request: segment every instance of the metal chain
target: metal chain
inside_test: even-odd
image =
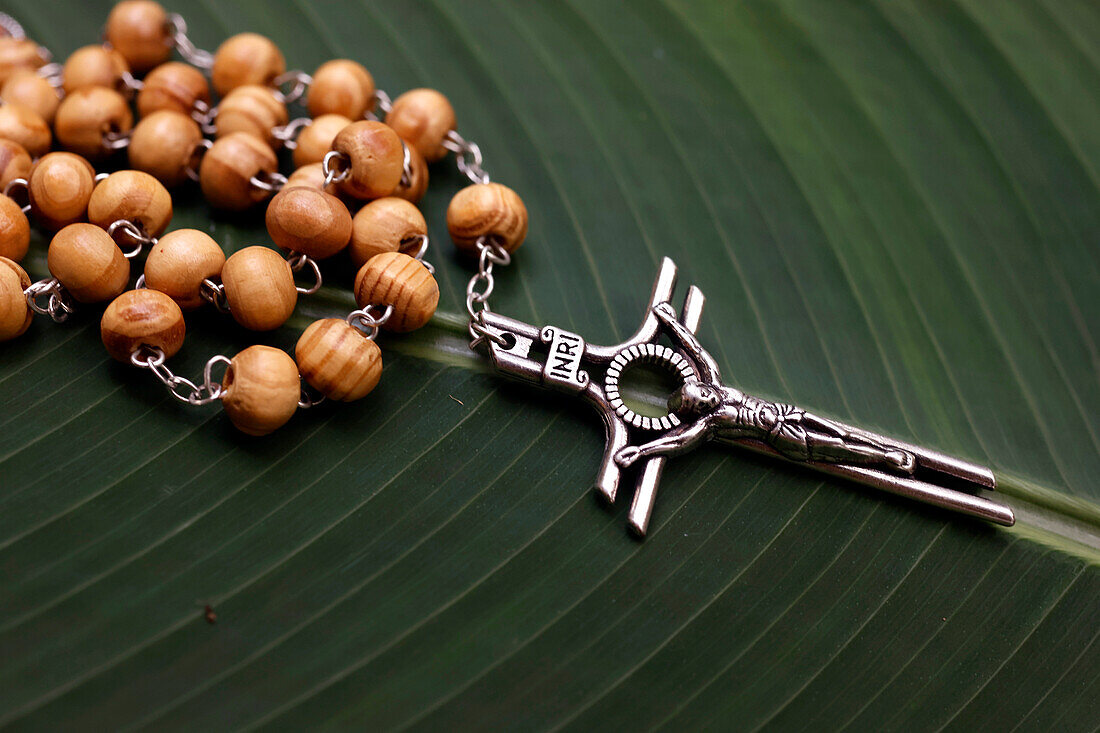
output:
[[[250,183],[255,187],[268,192],[277,192],[283,188],[287,182],[287,177],[277,172],[261,171],[250,178]]]
[[[309,74],[300,70],[290,70],[276,77],[273,81],[276,97],[285,104],[289,105],[302,97],[312,84],[313,80]],[[290,90],[286,92],[282,92],[282,85],[292,83]]]
[[[143,344],[131,354],[130,361],[136,367],[150,370],[165,386],[173,397],[183,403],[197,406],[212,403],[222,398],[224,391],[221,382],[213,380],[213,368],[219,364],[231,365],[230,359],[223,355],[217,355],[208,360],[204,368],[202,384],[198,385],[186,378],[174,374],[165,364],[165,353],[159,348]]]
[[[381,326],[386,323],[393,314],[394,310],[393,305],[378,306],[374,305],[369,305],[364,308],[353,311],[346,317],[347,323],[363,333],[364,337],[370,340],[375,340],[379,334]],[[375,315],[371,309],[382,308],[380,315]]]
[[[25,289],[24,294],[28,305],[35,313],[48,316],[57,323],[63,323],[75,310],[70,295],[55,277],[35,282]],[[43,296],[49,296],[46,305],[41,305],[37,300]]]
[[[202,69],[208,70],[212,68],[214,58],[213,54],[196,46],[187,35],[187,24],[183,17],[177,13],[171,13],[168,17],[168,30],[174,47],[187,62]]]
[[[294,150],[298,147],[297,138],[303,128],[313,125],[313,119],[308,117],[301,117],[293,120],[282,126],[277,126],[272,129],[272,136],[277,140],[281,141],[286,149],[290,150]]]
[[[399,181],[399,185],[404,188],[411,186],[413,174],[411,162],[411,155],[409,147],[403,139],[401,141],[403,152],[402,173]]]
[[[112,130],[104,133],[102,139],[104,148],[113,151],[124,149],[128,147],[131,135],[131,131],[118,131]]]
[[[199,289],[200,298],[210,303],[218,310],[223,313],[229,313],[230,309],[223,284],[210,278],[204,278],[200,284]]]
[[[297,273],[307,266],[311,269],[315,280],[314,284],[307,288],[296,286],[296,290],[299,294],[306,295],[315,293],[321,288],[323,281],[321,272],[318,263],[308,256],[290,250],[286,258],[293,272]]]
[[[218,105],[212,106],[204,100],[196,99],[193,104],[193,108],[191,114],[192,119],[198,123],[203,134],[208,135],[214,135],[217,131],[215,124],[215,120],[219,109]]]
[[[0,12],[0,27],[6,35],[16,40],[22,40],[26,38],[25,32],[21,24],[12,16],[4,12]]]
[[[380,89],[376,89],[373,96],[373,104],[369,107],[364,116],[366,119],[376,121],[383,121],[385,116],[392,110],[392,103],[391,99],[387,93]],[[375,111],[375,109],[379,110],[382,114],[381,118]]]
[[[298,404],[299,409],[309,409],[318,406],[326,401],[326,397],[321,394],[316,394],[307,384],[303,383]]]
[[[492,333],[484,326],[482,313],[491,311],[488,300],[493,291],[495,284],[493,271],[495,265],[506,266],[511,262],[510,254],[497,242],[492,238],[483,236],[477,240],[476,245],[478,253],[478,270],[468,282],[466,290],[466,308],[470,317],[469,330],[471,337],[470,349],[475,348],[486,340],[490,340],[501,345],[507,345],[507,341],[498,334]]]
[[[483,158],[482,153],[477,143],[467,140],[455,130],[451,130],[447,134],[442,144],[445,148],[455,153],[457,166],[460,171],[472,182],[476,184],[490,183],[490,175],[482,168]]]
[[[4,188],[3,195],[9,198],[16,199],[13,195],[18,189],[22,189],[23,193],[27,196],[28,203],[20,207],[24,214],[28,214],[31,209],[31,205],[29,201],[29,183],[27,179],[23,178],[14,178]]]
[[[350,162],[346,154],[334,150],[328,152],[324,157],[322,161],[322,169],[325,175],[323,183],[323,187],[327,187],[332,184],[337,183],[347,178],[350,173]]]
[[[59,92],[62,90],[62,78],[63,66],[55,62],[51,62],[39,67],[36,71],[37,75],[47,81],[53,88]]]
[[[119,219],[109,225],[107,232],[122,248],[120,243],[121,235],[128,237],[134,244],[133,249],[129,251],[123,250],[124,257],[128,259],[134,258],[141,254],[145,246],[153,247],[158,242],[157,238],[146,235],[140,225],[129,220]]]
[[[202,159],[206,152],[212,148],[214,142],[203,137],[192,152],[191,157],[185,169],[186,176],[197,183],[200,180],[199,171]]]

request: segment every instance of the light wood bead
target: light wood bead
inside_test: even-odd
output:
[[[32,167],[32,159],[28,152],[19,143],[5,139],[0,139],[0,191],[5,190],[8,184],[16,178],[29,179],[30,172]]]
[[[31,284],[29,276],[17,263],[8,258],[0,256],[0,343],[22,335],[28,328],[33,318],[33,311],[29,308],[24,292]]]
[[[301,385],[296,362],[283,350],[261,345],[254,345],[237,354],[227,368],[222,384],[224,391],[222,398],[223,409],[236,428],[249,435],[260,436],[269,434],[289,421],[296,411],[301,394]]]
[[[144,270],[146,287],[159,291],[169,296],[184,310],[194,310],[206,302],[201,295],[200,290],[203,279],[220,277],[226,258],[220,246],[208,235],[201,231],[193,229],[178,229],[162,236],[147,257]]]
[[[0,37],[0,84],[6,81],[14,72],[22,70],[35,70],[46,64],[47,60],[43,55],[42,50],[37,43],[29,39],[17,39],[10,37]]]
[[[348,249],[351,258],[356,267],[361,267],[376,254],[403,251],[414,237],[427,234],[427,226],[423,214],[411,203],[398,197],[386,197],[370,202],[361,208],[353,218],[351,239]],[[420,246],[415,242],[414,248]]]
[[[106,302],[116,297],[127,288],[130,272],[130,264],[113,240],[102,228],[86,223],[74,223],[64,228],[53,237],[48,249],[47,262],[50,271],[70,293],[75,300],[84,303]]]
[[[38,223],[49,230],[55,231],[86,218],[88,204],[95,186],[95,171],[87,160],[73,153],[57,152],[45,155],[34,164],[28,182],[28,194],[32,214]]]
[[[23,147],[32,158],[36,158],[48,152],[51,145],[52,137],[49,126],[39,114],[27,106],[16,103],[6,103],[0,106],[0,137],[17,143]]]
[[[172,44],[168,27],[168,15],[162,6],[150,0],[125,0],[115,5],[108,17],[105,32],[106,39],[125,59],[135,72],[142,73],[166,61],[171,54]]]
[[[55,119],[55,130],[59,143],[68,150],[82,155],[90,160],[106,158],[113,151],[107,147],[105,136],[109,133],[127,133],[132,129],[133,117],[129,105],[120,93],[105,87],[86,87],[66,95],[59,106]]]
[[[361,332],[341,319],[324,319],[313,322],[303,333],[296,344],[295,358],[302,377],[308,384],[328,398],[339,401],[350,402],[360,399],[373,390],[380,380],[383,366],[380,349],[374,341],[366,338]]]
[[[156,67],[145,77],[142,88],[137,95],[137,107],[141,117],[145,117],[157,111],[168,110],[190,116],[197,101],[209,105],[210,101],[209,85],[205,77],[198,69],[180,62],[168,62]]]
[[[115,221],[126,220],[136,224],[146,236],[158,237],[165,231],[173,215],[172,199],[166,188],[154,177],[141,171],[125,170],[113,173],[96,185],[88,204],[88,217],[90,222],[106,229]]]
[[[217,140],[203,156],[200,167],[200,183],[204,196],[211,205],[226,210],[244,210],[265,199],[270,193],[255,186],[250,182],[252,177],[261,173],[270,174],[278,169],[278,161],[274,151],[260,139],[247,133],[239,132],[227,135]]]
[[[439,290],[434,277],[420,261],[400,252],[377,254],[360,268],[355,280],[354,293],[359,307],[392,305],[394,310],[390,318],[383,326],[387,331],[404,332],[415,330],[426,324],[434,313],[438,304]]]
[[[129,70],[129,66],[123,56],[116,50],[100,45],[88,45],[78,49],[69,56],[62,69],[62,86],[66,94],[88,87],[106,87],[122,93],[128,91],[122,77]]]
[[[29,248],[30,236],[30,225],[19,204],[6,195],[0,195],[0,256],[19,263],[25,256]]]
[[[52,124],[61,98],[57,90],[44,78],[33,71],[27,70],[18,70],[11,74],[0,88],[0,99],[5,103],[13,103],[20,104],[34,111],[48,124]]]
[[[429,181],[429,173],[427,163],[423,157],[415,148],[410,146],[409,150],[410,156],[410,176],[407,184],[399,184],[392,195],[406,200],[414,204],[419,203],[428,189]]]
[[[199,146],[204,136],[194,119],[177,112],[164,110],[155,112],[139,121],[132,131],[128,152],[130,164],[133,168],[152,175],[167,187],[175,187],[189,179],[188,169],[197,171]]]
[[[345,127],[352,123],[352,120],[342,115],[332,114],[326,114],[318,117],[308,126],[301,130],[297,138],[297,146],[293,152],[293,162],[296,168],[313,163],[319,163],[331,149],[333,141],[338,133]]]
[[[255,136],[273,148],[281,144],[274,136],[273,127],[284,125],[288,122],[288,114],[285,104],[277,98],[274,88],[254,85],[243,85],[235,88],[220,101],[215,121],[216,137],[221,137],[236,132],[244,132]]]
[[[286,187],[307,187],[320,191],[325,190],[324,183],[325,175],[321,163],[313,163],[297,168],[288,178]],[[334,185],[332,189],[338,189]]]
[[[315,118],[327,114],[338,114],[351,119],[360,119],[374,104],[375,83],[372,76],[366,68],[357,62],[345,59],[335,59],[327,62],[318,67],[312,76],[313,80],[307,96],[307,106],[311,116]]]
[[[468,254],[476,254],[476,242],[481,236],[491,237],[508,252],[515,251],[523,242],[526,236],[528,224],[527,210],[522,200],[512,189],[496,183],[470,185],[460,191],[452,198],[447,211],[447,224],[452,239],[459,250]]]
[[[297,299],[297,293],[290,264],[272,249],[261,246],[250,246],[232,254],[225,262],[221,275],[227,301],[232,315],[239,324],[251,330],[262,331],[272,330],[284,324],[294,310]]]
[[[407,91],[393,100],[392,107],[386,118],[386,124],[393,128],[401,138],[418,150],[427,161],[432,162],[442,159],[448,152],[443,143],[447,133],[456,127],[455,113],[448,99],[436,90],[424,88]]]
[[[214,88],[222,96],[227,95],[233,88],[251,84],[266,86],[272,86],[275,78],[286,71],[285,58],[278,48],[270,39],[255,33],[242,33],[231,37],[222,43],[215,53],[211,75]]]
[[[110,303],[105,310],[101,320],[101,339],[109,355],[118,361],[129,362],[133,353],[145,346],[161,349],[166,359],[174,356],[183,345],[186,329],[183,313],[177,304],[168,296],[158,291],[146,288],[124,292]]]
[[[403,171],[404,151],[401,140],[390,127],[378,121],[358,121],[342,129],[333,140],[332,149],[346,156],[349,174],[339,185],[348,194],[359,199],[372,199],[391,195],[398,185]]]
[[[352,218],[345,205],[335,196],[306,187],[285,187],[271,200],[266,212],[266,224],[269,235],[277,246],[303,254],[315,259],[323,259],[336,254],[347,246],[352,230]]]

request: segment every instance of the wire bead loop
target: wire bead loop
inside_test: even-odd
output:
[[[483,156],[477,143],[467,140],[455,130],[450,130],[442,143],[445,148],[455,153],[457,167],[471,182],[483,184],[490,182],[490,175],[482,168]]]
[[[315,293],[322,287],[323,280],[319,265],[317,261],[303,254],[291,251],[288,254],[286,259],[290,265],[292,271],[296,273],[301,271],[308,266],[313,273],[314,283],[307,288],[296,286],[296,290],[299,294],[308,295]]]
[[[322,160],[322,169],[324,176],[323,187],[327,187],[332,184],[340,182],[346,179],[350,173],[350,160],[347,155],[338,151],[329,151]]]
[[[394,307],[390,305],[380,306],[371,305],[364,308],[353,311],[346,318],[347,323],[363,333],[364,337],[370,340],[375,340],[379,334],[382,325],[386,323],[394,312]],[[381,314],[375,315],[372,311],[381,307]]]
[[[54,322],[62,323],[76,310],[68,293],[55,277],[35,282],[24,291],[28,307],[36,313],[50,317]],[[42,296],[47,298],[46,304],[42,305],[39,300]]]
[[[196,67],[207,70],[212,69],[214,59],[213,54],[196,46],[187,35],[187,23],[179,13],[171,13],[168,17],[168,25],[169,35],[174,47],[184,60]]]

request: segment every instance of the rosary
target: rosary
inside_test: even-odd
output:
[[[666,460],[711,440],[745,448],[854,482],[1008,526],[1015,522],[1012,509],[981,495],[996,483],[990,469],[749,394],[723,383],[717,363],[696,338],[705,298],[696,286],[689,287],[678,311],[672,304],[678,269],[668,257],[662,261],[637,333],[619,345],[596,345],[563,328],[527,324],[489,309],[496,268],[507,266],[526,237],[528,214],[521,197],[486,174],[480,147],[457,132],[455,112],[445,96],[432,89],[413,89],[391,100],[362,65],[352,60],[329,60],[311,74],[287,69],[283,55],[271,40],[252,32],[232,36],[211,54],[190,41],[184,19],[150,0],[123,0],[109,14],[102,44],[82,47],[59,65],[8,15],[0,16],[0,342],[20,336],[38,314],[61,324],[77,309],[104,304],[101,338],[110,356],[153,374],[179,402],[199,406],[219,401],[231,422],[244,433],[262,437],[324,399],[349,402],[367,397],[382,376],[379,331],[408,332],[427,324],[439,303],[425,220],[417,205],[428,187],[428,165],[451,155],[470,183],[450,200],[446,225],[458,252],[477,268],[465,289],[471,347],[506,376],[585,399],[603,417],[607,442],[594,484],[597,494],[613,503],[625,476],[635,482],[628,527],[645,536]],[[293,355],[261,344],[208,359],[199,382],[176,375],[166,362],[182,348],[186,330],[183,312],[211,306],[252,331],[281,328],[303,297],[322,287],[322,262],[346,249],[358,270],[353,287],[357,308],[344,318],[318,319],[302,332]],[[199,229],[166,231],[174,210],[170,190],[195,181],[212,207],[243,212],[266,203],[266,228],[275,247],[249,246],[226,257],[219,244]],[[624,400],[620,384],[630,367],[644,364],[667,373],[678,384],[661,416],[640,415]],[[19,264],[29,249],[31,221],[52,235],[46,255],[51,278],[33,282]],[[97,174],[93,164],[120,154],[125,150],[131,169]],[[278,148],[291,150],[294,170],[288,177],[279,172]],[[143,254],[145,267],[131,289],[131,262]],[[309,115],[291,119],[287,107],[298,103]]]

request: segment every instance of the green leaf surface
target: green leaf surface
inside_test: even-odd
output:
[[[92,311],[61,327],[41,321],[0,355],[0,722],[26,729],[422,728],[678,728],[1094,730],[1100,723],[1100,568],[1100,6],[1090,0],[690,1],[686,0],[202,2],[173,0],[201,48],[248,29],[273,37],[294,67],[310,70],[332,56],[360,59],[388,92],[433,86],[453,100],[462,134],[481,143],[490,173],[523,195],[531,214],[530,238],[498,281],[493,308],[537,324],[554,323],[605,343],[634,332],[662,254],[708,295],[700,337],[739,386],[992,466],[1020,522],[1005,530],[717,447],[674,461],[666,472],[648,540],[627,536],[625,498],[609,512],[589,492],[604,440],[599,419],[585,407],[498,380],[465,346],[462,297],[469,270],[447,243],[444,208],[463,180],[448,164],[435,165],[425,209],[442,296],[438,317],[415,336],[382,338],[386,366],[380,387],[361,403],[314,408],[263,441],[239,436],[218,409],[178,406],[150,376],[107,359]],[[172,367],[193,376],[212,353],[232,354],[257,340],[289,349],[310,319],[348,312],[351,273],[328,265],[328,285],[275,334],[252,335],[211,312],[189,317],[188,342]],[[110,4],[101,0],[5,0],[1,5],[59,58],[98,38]],[[267,240],[260,215],[228,219],[186,190],[177,195],[173,226],[205,229],[230,251]],[[45,238],[35,238],[26,267],[45,277]]]

